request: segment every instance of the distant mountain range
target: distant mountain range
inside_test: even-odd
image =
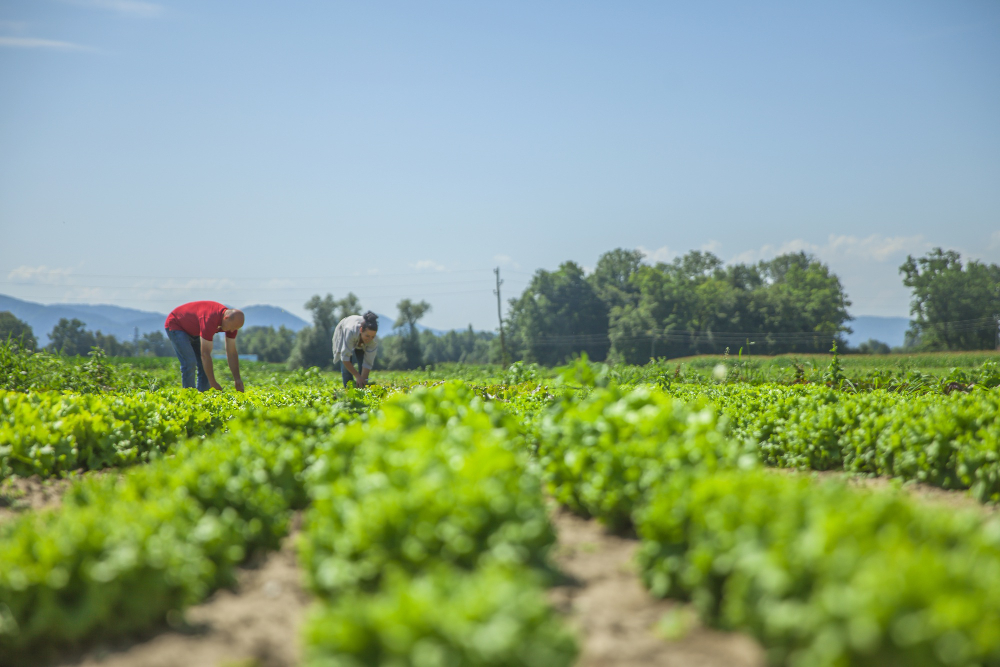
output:
[[[48,335],[61,318],[78,319],[85,323],[86,329],[114,335],[120,340],[132,340],[137,330],[139,335],[163,330],[167,314],[109,305],[69,304],[56,304],[46,305],[22,300],[0,294],[0,312],[7,311],[30,325],[41,347],[49,343]],[[246,317],[246,326],[284,326],[297,332],[310,323],[282,308],[268,305],[250,305],[242,308]],[[395,319],[379,314],[380,322],[389,324],[388,329],[384,323],[379,333],[384,336],[396,333],[391,324]],[[418,329],[430,331],[440,336],[444,331],[418,325]]]

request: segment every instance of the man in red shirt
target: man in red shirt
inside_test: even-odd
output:
[[[180,361],[183,387],[197,387],[198,391],[205,391],[210,388],[223,390],[215,378],[212,363],[213,338],[216,333],[224,331],[227,359],[237,391],[244,392],[244,386],[240,376],[239,361],[235,340],[238,329],[244,325],[244,313],[237,309],[230,309],[220,303],[212,301],[197,301],[184,304],[171,311],[165,322],[166,333],[174,347]],[[197,386],[194,380],[197,370]]]

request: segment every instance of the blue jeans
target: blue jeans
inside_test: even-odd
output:
[[[197,387],[198,391],[203,392],[210,388],[209,382],[203,366],[201,354],[201,338],[197,336],[192,336],[183,331],[166,329],[166,334],[171,342],[180,361],[182,380],[182,387],[187,388]],[[197,371],[197,385],[194,383]]]
[[[354,387],[354,377],[347,369],[346,365],[341,361],[343,386],[346,388],[350,384]],[[352,354],[350,359],[356,370],[360,373],[362,372],[361,364],[361,360],[363,360],[363,354],[359,357],[358,351],[356,349]]]

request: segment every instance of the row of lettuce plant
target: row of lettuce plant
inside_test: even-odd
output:
[[[542,590],[547,580],[547,554],[554,541],[537,474],[527,454],[517,418],[462,383],[449,383],[389,401],[370,422],[350,424],[320,445],[305,480],[311,500],[299,553],[319,603],[306,625],[307,665],[328,667],[411,665],[526,665],[544,667],[572,664],[576,645],[547,604]]]
[[[584,399],[561,401],[543,418],[537,434],[539,457],[550,492],[574,510],[604,519],[617,528],[633,527],[641,537],[640,564],[643,577],[654,593],[691,600],[708,624],[749,632],[762,642],[774,665],[1000,665],[1000,522],[979,512],[958,513],[916,504],[902,494],[864,491],[832,480],[820,486],[812,478],[762,469],[751,444],[728,436],[726,425],[705,402],[685,406],[652,388],[625,389],[597,389]]]
[[[253,551],[275,548],[288,528],[291,511],[311,504],[301,551],[312,586],[321,600],[306,631],[310,663],[318,665],[407,664],[564,665],[572,663],[576,645],[547,606],[542,590],[547,581],[546,556],[554,538],[544,510],[537,471],[532,471],[515,418],[463,385],[450,384],[391,399],[377,418],[369,421],[362,394],[323,410],[301,408],[256,408],[231,422],[227,432],[177,443],[171,455],[114,475],[74,482],[58,509],[29,513],[0,525],[0,664],[31,664],[52,650],[132,634],[162,623],[169,613],[204,598],[212,589],[232,583],[235,568]]]
[[[233,582],[234,568],[255,550],[274,548],[287,530],[291,511],[306,504],[302,476],[314,448],[338,424],[357,417],[340,406],[320,411],[303,408],[256,409],[230,425],[230,431],[205,439],[192,439],[176,444],[172,456],[126,470],[121,476],[88,477],[73,484],[57,509],[27,513],[0,525],[0,664],[31,664],[54,648],[130,634],[162,622],[168,613],[200,600],[212,590]]]
[[[837,470],[914,480],[948,489],[971,489],[972,495],[983,503],[1000,501],[1000,391],[978,390],[967,393],[907,395],[883,391],[849,393],[822,387],[785,387],[771,385],[762,387],[734,386],[700,389],[671,388],[671,393],[686,400],[707,396],[730,420],[735,433],[759,441],[761,461],[770,466],[818,470]]]
[[[329,405],[338,401],[358,404],[360,408],[371,407],[381,401],[381,395],[373,392],[344,392],[331,388],[321,389],[303,387],[282,389],[251,389],[244,393],[198,392],[177,389],[125,394],[73,394],[51,391],[21,393],[0,390],[0,480],[11,475],[48,477],[71,471],[119,467],[147,461],[166,452],[176,443],[190,437],[210,435],[222,429],[228,421],[246,409],[292,405],[305,407]]]

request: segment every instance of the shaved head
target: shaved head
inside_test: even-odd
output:
[[[244,326],[245,318],[243,311],[236,309],[227,309],[224,314],[221,329],[224,331],[234,331]]]

